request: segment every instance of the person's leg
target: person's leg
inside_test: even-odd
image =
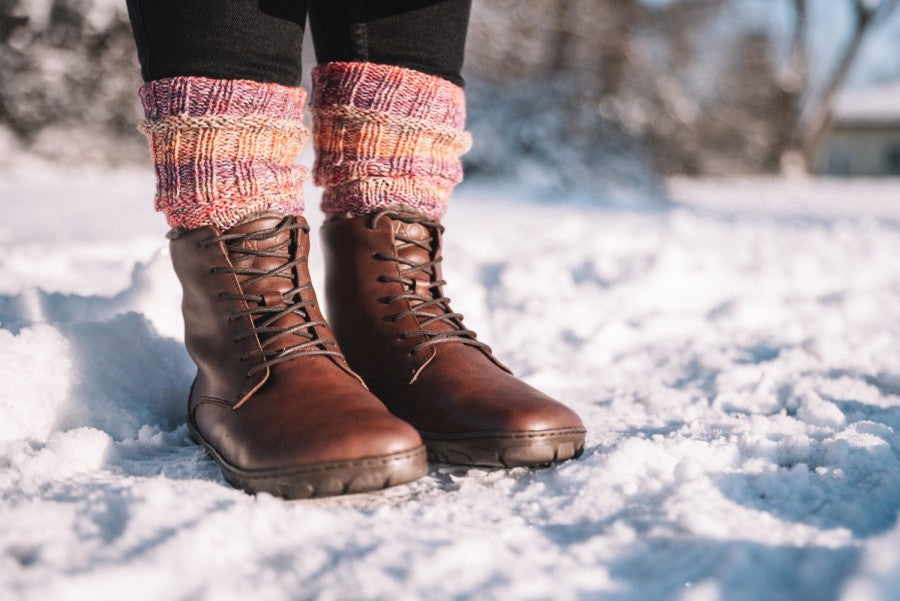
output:
[[[459,157],[471,143],[464,127],[465,101],[460,74],[469,8],[469,0],[368,2],[347,0],[336,2],[310,2],[311,25],[320,64],[313,71],[312,107],[316,183],[324,187],[322,207],[329,217],[322,230],[326,254],[326,292],[331,323],[350,364],[394,414],[414,425],[421,433],[432,458],[451,463],[501,466],[540,465],[580,455],[586,435],[581,419],[569,409],[512,376],[451,308],[443,290],[440,222],[454,185],[463,178]]]
[[[275,83],[285,86],[299,86],[301,75],[300,56],[306,16],[306,0],[137,0],[126,0],[138,51],[138,56],[144,81],[185,76]]]
[[[172,227],[170,251],[184,294],[185,344],[199,371],[189,394],[188,424],[194,437],[211,453],[229,482],[252,492],[264,491],[290,498],[373,490],[416,479],[425,473],[425,451],[415,430],[386,411],[348,366],[322,316],[308,273],[309,228],[302,216],[305,169],[292,165],[308,136],[302,120],[305,93],[300,86],[300,47],[306,10],[303,0],[128,0],[145,83],[139,93],[147,116],[141,127],[149,138],[158,178],[156,204]]]
[[[316,161],[313,174],[318,185],[324,186],[322,208],[328,215],[344,213],[363,214],[392,204],[405,203],[437,219],[444,213],[453,186],[463,178],[459,156],[469,148],[470,136],[463,129],[466,109],[461,74],[471,0],[399,0],[371,3],[364,0],[310,1],[310,22],[319,64],[312,72],[312,109]]]
[[[139,91],[146,117],[140,128],[148,135],[158,178],[156,205],[172,226],[189,228],[212,224],[226,229],[250,214],[268,209],[285,214],[299,214],[303,207],[302,185],[308,170],[292,165],[309,135],[302,121],[306,93],[300,86],[300,55],[306,6],[302,0],[272,0],[260,3],[255,0],[199,0],[188,2],[176,0],[127,0],[145,84]]]
[[[404,67],[443,78],[459,86],[464,85],[461,74],[471,4],[471,0],[394,0],[375,2],[360,0],[310,0],[309,16],[318,64],[345,62],[366,62]]]

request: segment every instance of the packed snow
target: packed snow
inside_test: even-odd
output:
[[[739,180],[671,182],[672,205],[649,202],[646,210],[523,202],[461,187],[447,217],[445,268],[454,305],[520,376],[577,409],[589,428],[583,457],[551,468],[500,470],[434,465],[419,482],[373,494],[297,502],[244,494],[227,486],[212,460],[190,441],[182,419],[193,367],[183,348],[178,286],[169,266],[163,219],[151,211],[152,177],[148,171],[74,172],[26,164],[0,176],[0,418],[0,599],[210,599],[461,599],[898,600],[900,592],[900,182]],[[309,187],[308,215],[317,226],[316,191]],[[321,254],[314,253],[311,268],[321,277]]]

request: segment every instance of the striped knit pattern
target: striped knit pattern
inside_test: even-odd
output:
[[[305,168],[292,166],[306,142],[309,133],[301,121],[305,94],[304,89],[242,80],[223,80],[194,77],[176,77],[146,83],[138,90],[147,119],[139,126],[149,139],[157,176],[156,209],[164,213],[172,227],[193,228],[211,224],[226,230],[253,213],[266,211],[296,216],[303,211],[302,184],[309,174]]]
[[[465,118],[465,98],[461,88],[441,78],[401,67],[361,62],[330,63],[314,68],[312,75],[312,92],[313,140],[316,153],[314,183],[324,187],[322,210],[328,214],[368,214],[388,206],[404,205],[437,220],[444,214],[453,186],[461,181],[463,173],[459,157],[471,146],[471,137],[463,129]]]

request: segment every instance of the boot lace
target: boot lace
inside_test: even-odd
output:
[[[435,245],[437,234],[443,233],[444,228],[440,223],[420,214],[386,209],[372,215],[369,227],[374,230],[379,220],[385,217],[411,224],[420,224],[429,235],[421,240],[397,234],[398,251],[413,246],[424,249],[431,259],[420,263],[392,254],[378,252],[374,254],[374,259],[395,262],[401,265],[398,276],[382,275],[377,278],[379,282],[401,283],[406,289],[402,294],[390,295],[379,300],[387,305],[404,299],[410,302],[410,310],[399,312],[389,316],[393,322],[406,317],[414,317],[418,325],[416,329],[402,333],[399,338],[406,339],[418,336],[426,338],[409,350],[412,355],[422,349],[446,343],[460,343],[479,348],[490,355],[491,347],[477,339],[477,333],[462,325],[463,315],[452,310],[449,305],[451,299],[443,295],[442,290],[446,280],[436,278],[436,266],[442,261],[442,257],[435,258]],[[417,280],[411,276],[417,273],[424,273],[431,282],[425,287],[432,293],[426,295],[418,293]],[[429,325],[442,322],[449,325],[454,329],[443,331],[433,331],[426,329]],[[435,306],[440,312],[434,313],[424,310]]]
[[[236,343],[254,335],[259,338],[261,348],[241,357],[242,362],[260,357],[261,361],[248,370],[247,377],[270,366],[301,356],[333,356],[344,360],[335,340],[319,337],[315,328],[326,325],[325,321],[312,319],[308,309],[317,305],[315,301],[301,299],[301,293],[312,288],[312,283],[299,284],[295,275],[295,267],[307,261],[307,257],[292,258],[291,246],[296,244],[297,231],[302,231],[304,235],[308,235],[310,228],[288,216],[273,228],[247,233],[224,233],[202,242],[203,247],[223,242],[232,260],[232,266],[211,269],[215,273],[225,273],[237,275],[242,287],[270,278],[282,278],[290,280],[295,286],[281,294],[281,303],[269,307],[263,295],[239,294],[223,291],[219,293],[223,299],[247,301],[249,308],[233,312],[228,320],[232,321],[250,315],[252,327],[242,333],[235,339]],[[284,261],[270,270],[247,267],[237,267],[243,257],[277,258]],[[248,242],[268,239],[284,232],[291,232],[285,241],[266,249],[258,249],[245,246]],[[289,336],[299,337],[301,341],[295,344],[276,349],[271,347],[275,342]],[[291,314],[299,316],[303,322],[291,325],[275,325],[280,319]]]

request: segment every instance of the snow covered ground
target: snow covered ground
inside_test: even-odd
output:
[[[551,469],[488,470],[436,465],[421,481],[381,493],[303,502],[249,496],[227,487],[211,460],[190,441],[181,419],[193,368],[182,347],[178,288],[169,266],[162,219],[150,209],[152,179],[147,171],[75,174],[44,168],[19,168],[0,179],[0,599],[60,599],[465,599],[898,600],[900,591],[900,182],[674,181],[672,209],[646,212],[518,203],[461,189],[448,216],[446,272],[455,306],[518,374],[579,410],[589,427],[585,456]],[[319,218],[312,190],[308,213],[315,225]]]

